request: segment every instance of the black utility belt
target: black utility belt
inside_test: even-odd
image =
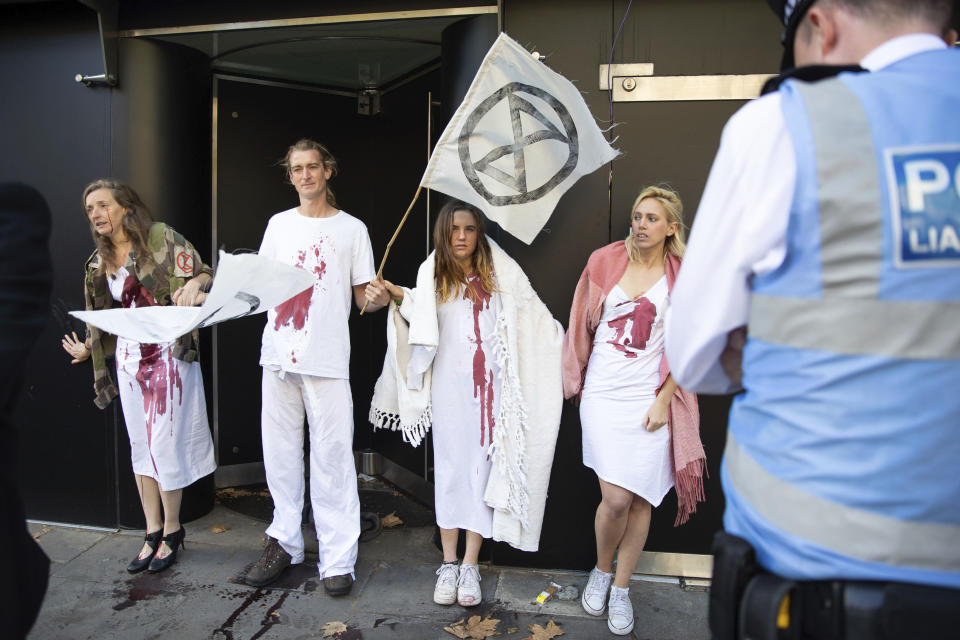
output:
[[[933,640],[960,637],[960,589],[955,589],[894,582],[857,581],[794,581],[768,572],[756,564],[753,547],[745,540],[720,531],[713,541],[714,566],[710,597],[710,626],[714,640],[805,640],[814,638],[839,640],[924,638]]]

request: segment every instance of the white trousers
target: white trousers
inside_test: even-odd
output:
[[[277,540],[292,557],[292,564],[301,563],[305,555],[301,526],[304,495],[304,465],[303,460],[304,416],[309,426],[310,459],[310,496],[319,546],[318,570],[321,578],[353,573],[356,562],[360,529],[360,509],[353,449],[353,404],[349,381],[264,369],[262,380],[262,442],[267,484],[275,505],[273,520],[266,533]]]

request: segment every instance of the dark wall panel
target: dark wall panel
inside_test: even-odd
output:
[[[650,2],[634,2],[614,51],[614,62],[653,62],[656,76],[682,75],[778,73],[782,48],[779,41],[780,26],[775,16],[765,4],[748,0],[726,0],[722,2],[700,2],[693,0],[657,0]],[[613,222],[615,236],[626,234],[629,209],[641,186],[665,181],[679,191],[684,203],[686,223],[692,222],[726,120],[742,105],[744,101],[692,101],[681,102],[615,103],[613,120],[621,124],[613,131],[621,137],[617,145],[625,154],[614,163]],[[627,5],[626,0],[614,0],[614,29],[620,23]],[[610,55],[606,50],[602,62]],[[607,92],[598,92],[606,99]]]
[[[85,184],[110,168],[109,92],[89,89],[73,81],[74,73],[98,73],[101,66],[96,14],[74,2],[0,7],[0,72],[10,80],[0,104],[0,179],[25,181],[40,190],[49,203],[53,221],[50,246],[55,272],[52,299],[58,318],[67,309],[83,308],[81,267],[93,248],[79,198]],[[21,429],[21,476],[27,512],[31,518],[109,526],[116,525],[115,458],[116,425],[111,411],[103,412],[94,407],[90,365],[71,366],[59,343],[65,327],[52,316],[25,366],[25,385],[14,419]]]
[[[21,180],[37,187],[49,202],[53,221],[50,245],[55,271],[52,316],[24,371],[26,382],[16,416],[22,430],[21,465],[27,513],[31,518],[103,526],[141,526],[142,516],[130,468],[129,447],[117,401],[104,412],[94,408],[90,363],[72,366],[60,346],[60,335],[73,328],[82,336],[83,326],[67,317],[65,311],[83,308],[82,266],[94,247],[80,201],[82,187],[95,178],[111,176],[130,181],[158,217],[172,223],[195,242],[205,256],[209,251],[209,78],[205,62],[188,50],[141,41],[121,41],[119,88],[89,88],[73,80],[75,73],[97,74],[103,71],[96,14],[76,2],[0,6],[0,69],[9,78],[24,79],[25,88],[10,86],[0,102],[0,180]],[[192,487],[185,497],[182,516],[186,521],[212,506],[212,479]]]
[[[497,15],[484,15],[458,21],[443,30],[441,45],[442,67],[442,92],[439,98],[441,102],[439,110],[443,117],[443,125],[448,122],[466,94],[488,50],[498,36],[497,23]]]

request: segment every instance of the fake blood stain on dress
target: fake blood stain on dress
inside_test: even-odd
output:
[[[492,433],[494,425],[493,408],[494,401],[493,388],[493,371],[487,368],[485,355],[482,345],[482,339],[479,324],[479,313],[490,305],[491,294],[483,290],[479,277],[468,278],[468,284],[464,291],[464,298],[470,300],[472,305],[474,326],[474,337],[469,340],[476,345],[473,361],[473,371],[474,397],[480,399],[480,445],[485,446],[485,425],[487,431],[486,444],[492,443]]]
[[[281,327],[291,325],[294,330],[300,330],[304,328],[308,317],[311,300],[314,290],[322,280],[326,271],[326,263],[320,257],[321,242],[309,248],[315,259],[315,264],[308,267],[307,263],[308,250],[299,250],[295,267],[313,272],[316,277],[316,283],[310,288],[282,303],[275,308],[276,314],[274,325],[274,330],[279,331]]]
[[[613,340],[607,341],[616,349],[624,353],[626,358],[636,358],[637,354],[628,350],[628,346],[638,350],[644,349],[651,334],[653,322],[656,318],[657,307],[644,296],[634,300],[628,300],[616,306],[631,304],[632,308],[626,313],[607,322],[608,326],[617,332]],[[628,321],[632,322],[629,337],[626,337],[626,327]]]
[[[178,403],[182,405],[182,380],[176,363],[170,351],[164,362],[161,346],[157,344],[140,343],[140,359],[135,377],[141,389],[148,447],[152,441],[152,429],[157,416],[166,414],[168,397],[172,408],[175,387],[180,391]],[[158,305],[156,301],[150,293],[134,276],[130,275],[125,279],[121,295],[121,305],[126,308],[139,308]]]

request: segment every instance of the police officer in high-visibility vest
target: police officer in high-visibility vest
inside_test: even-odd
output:
[[[726,501],[724,528],[715,541],[710,620],[714,638],[843,638],[960,637],[960,55],[950,23],[953,0],[768,0],[784,21],[785,66],[793,68],[772,83],[775,90],[745,105],[727,123],[698,211],[684,265],[673,292],[665,345],[674,378],[682,388],[712,394],[745,390],[734,399],[721,475]]]

